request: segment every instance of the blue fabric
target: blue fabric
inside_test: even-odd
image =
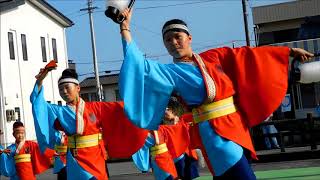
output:
[[[149,171],[150,167],[151,168],[153,169],[153,173],[156,180],[165,180],[171,176],[170,174],[160,169],[152,157],[150,157],[150,148],[155,145],[155,142],[154,137],[149,134],[146,139],[144,146],[141,148],[134,154],[132,156],[133,161],[135,165],[140,171],[145,172]]]
[[[0,177],[2,173],[3,175],[2,170],[2,163],[1,162],[5,161],[4,160],[4,158],[2,158],[2,154],[1,152],[0,157]],[[4,150],[3,146],[1,145],[0,144],[0,149],[1,151]]]
[[[62,169],[66,166],[63,162],[59,156],[55,156],[57,157],[54,157],[54,162],[53,173],[56,174]]]
[[[74,158],[70,152],[69,150],[67,153],[67,167],[66,165],[67,171],[67,179],[70,180],[77,180],[81,179],[82,180],[88,180],[94,177],[94,176],[89,173],[82,168],[78,163],[75,158]]]
[[[214,177],[214,180],[248,180],[256,180],[256,177],[245,156],[246,155],[242,155],[241,159],[232,167],[226,172],[223,175]]]
[[[131,121],[139,127],[149,129],[157,129],[161,121],[168,103],[170,97],[173,91],[180,95],[188,105],[200,105],[204,100],[206,96],[206,91],[202,75],[198,67],[186,63],[166,64],[159,64],[158,62],[145,59],[142,52],[138,48],[133,40],[129,44],[123,39],[123,49],[125,58],[121,69],[119,85],[120,85],[120,95],[124,98],[125,111]],[[236,163],[241,158],[243,151],[241,147],[233,142],[223,138],[215,133],[208,122],[201,122],[199,126],[200,135],[213,168],[216,174],[221,174]]]
[[[184,159],[185,154],[183,154],[178,157],[174,159],[174,163],[175,163],[181,160],[182,159]]]
[[[150,166],[150,157],[149,148],[153,146],[155,143],[155,142],[154,138],[149,135],[148,135],[146,139],[145,143],[142,148],[141,148],[134,154],[132,156],[133,161],[136,166],[140,171],[144,171],[144,172],[148,171],[151,167]]]
[[[14,157],[16,149],[16,145],[14,144],[11,145],[6,148],[11,150],[10,154],[8,154],[2,153],[0,159],[1,175],[3,175],[7,177],[10,177],[11,180],[17,180],[19,179],[17,175],[16,169],[15,168],[15,164]]]
[[[320,117],[320,105],[317,105],[316,110],[316,111]]]
[[[58,119],[60,123],[68,135],[75,134],[76,130],[76,126],[75,113],[72,109],[67,106],[60,106],[53,104],[48,104],[44,98],[44,90],[43,85],[39,91],[37,86],[39,85],[35,84],[33,91],[30,97],[30,100],[32,104],[32,112],[33,114],[36,133],[38,143],[41,151],[44,152],[46,148],[54,149],[54,145],[56,144],[59,133],[54,127],[54,121]]]
[[[133,41],[129,45],[123,40],[123,46],[125,59],[120,72],[119,87],[120,85],[120,94],[124,101],[125,112],[131,121],[139,127],[151,130],[156,130],[161,122],[170,97],[173,91],[177,92],[190,104],[200,104],[203,100],[205,96],[205,91],[202,77],[199,69],[191,65],[182,63],[165,65],[164,64],[160,64],[154,61],[144,59],[143,54],[137,47]]]
[[[152,157],[151,160],[151,165],[153,169],[153,173],[156,180],[165,180],[172,175],[170,175],[170,174],[164,171],[160,168],[158,166],[154,160],[153,159]]]
[[[61,159],[61,157],[59,156],[55,156],[54,158],[53,173],[56,174],[62,170],[60,169],[62,169],[66,166]],[[61,145],[61,139],[63,138],[62,134],[58,131],[55,132],[56,136],[55,134],[56,140],[55,139],[56,145]]]
[[[278,133],[278,132],[274,125],[266,125],[262,126],[262,128],[263,134],[267,134]]]
[[[200,176],[199,174],[198,167],[198,161],[187,155],[185,157],[185,165],[184,178],[182,179],[187,180],[189,180],[194,179]]]
[[[182,154],[181,156],[175,159],[174,160],[175,165],[179,179],[180,178],[186,177],[184,176],[185,164],[185,154]]]
[[[76,133],[76,116],[75,111],[68,106],[61,106],[47,103],[44,98],[44,90],[43,85],[39,91],[36,83],[30,98],[32,105],[32,112],[33,112],[36,134],[39,146],[42,152],[47,148],[54,149],[54,145],[59,141],[59,137],[60,133],[54,127],[54,121],[58,120],[65,131],[66,135],[72,135]],[[83,180],[92,178],[93,176],[83,169],[72,156],[68,151],[67,156],[67,173],[68,179],[73,180],[81,179]]]
[[[274,135],[274,137],[270,137],[266,136],[264,138],[265,144],[267,149],[271,149],[272,147],[276,148],[280,148],[278,142],[277,143],[277,139]],[[274,133],[278,133],[278,132],[274,125],[270,124],[272,125],[265,125],[261,127],[264,135],[272,134]],[[272,143],[270,143],[270,138],[271,140]]]
[[[231,167],[239,161],[243,153],[243,151],[242,147],[237,144],[233,142],[223,138],[216,133],[212,128],[209,122],[207,121],[199,123],[199,130],[201,138],[211,165],[213,167],[215,174],[219,176],[220,175],[224,173]]]

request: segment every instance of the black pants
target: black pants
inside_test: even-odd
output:
[[[63,168],[58,172],[57,176],[57,180],[67,180],[67,176],[66,167]]]

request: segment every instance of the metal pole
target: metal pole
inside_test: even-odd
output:
[[[248,14],[246,7],[247,6],[246,3],[247,0],[242,0],[243,17],[244,19],[245,32],[246,38],[246,45],[249,46],[250,46],[250,39],[248,26],[248,22],[247,18]]]
[[[95,75],[96,83],[97,95],[98,101],[102,101],[102,95],[100,82],[98,66],[97,60],[96,49],[95,37],[93,21],[92,13],[95,8],[96,10],[96,7],[92,7],[92,0],[88,0],[88,8],[82,9],[79,11],[84,11],[84,10],[88,11],[90,24],[91,40],[92,46],[93,60]]]

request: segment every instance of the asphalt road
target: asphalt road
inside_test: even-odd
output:
[[[134,180],[154,180],[154,179],[151,173],[143,174],[137,171],[132,162],[115,162],[113,163],[109,163],[108,168],[109,166],[110,176],[110,180],[129,180],[127,179]],[[258,163],[256,163],[252,164],[253,169],[256,171],[272,170],[281,169],[302,168],[303,167],[320,167],[320,159],[311,159],[307,160],[285,161],[280,162]],[[56,175],[52,174],[52,169],[49,169],[49,170],[42,174],[37,177],[37,179],[42,180],[54,180],[56,179]],[[200,171],[201,176],[210,175],[209,171],[205,168],[202,168]],[[8,178],[2,177],[0,179],[3,180],[9,180]]]

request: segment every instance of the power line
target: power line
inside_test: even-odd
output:
[[[217,1],[215,0],[201,0],[203,1],[190,2],[184,3],[180,3],[167,5],[155,6],[144,7],[138,8],[136,8],[134,9],[141,10],[149,9],[162,8],[170,7],[181,6],[195,4],[200,4],[210,2]]]
[[[104,73],[108,74],[114,72],[118,72],[121,70],[107,70],[105,71],[99,71],[99,74],[103,74]],[[87,72],[89,73],[78,74],[78,76],[85,76],[90,75],[95,73],[93,72]]]
[[[230,40],[232,41],[228,41],[219,43],[212,44],[201,46],[199,46],[192,49],[198,51],[203,50],[209,48],[211,48],[220,47],[224,45],[231,44],[234,42],[246,42],[246,40]],[[119,59],[115,60],[107,60],[98,62],[98,64],[111,63],[118,63],[123,62],[123,59]],[[146,57],[151,58],[156,58],[168,56],[170,55],[167,53],[160,53],[162,54],[149,55]],[[78,63],[76,62],[77,65],[85,65],[92,64],[92,62],[80,62]],[[256,40],[249,40],[253,42]]]
[[[137,10],[141,10],[152,9],[161,8],[172,7],[181,6],[188,5],[197,4],[201,4],[215,1],[217,0],[203,0],[199,1],[192,2],[180,3],[175,4],[163,5],[154,6],[144,7],[139,7],[141,8],[137,7],[133,9]],[[99,10],[101,11],[95,11],[98,12],[104,12],[104,10]]]

